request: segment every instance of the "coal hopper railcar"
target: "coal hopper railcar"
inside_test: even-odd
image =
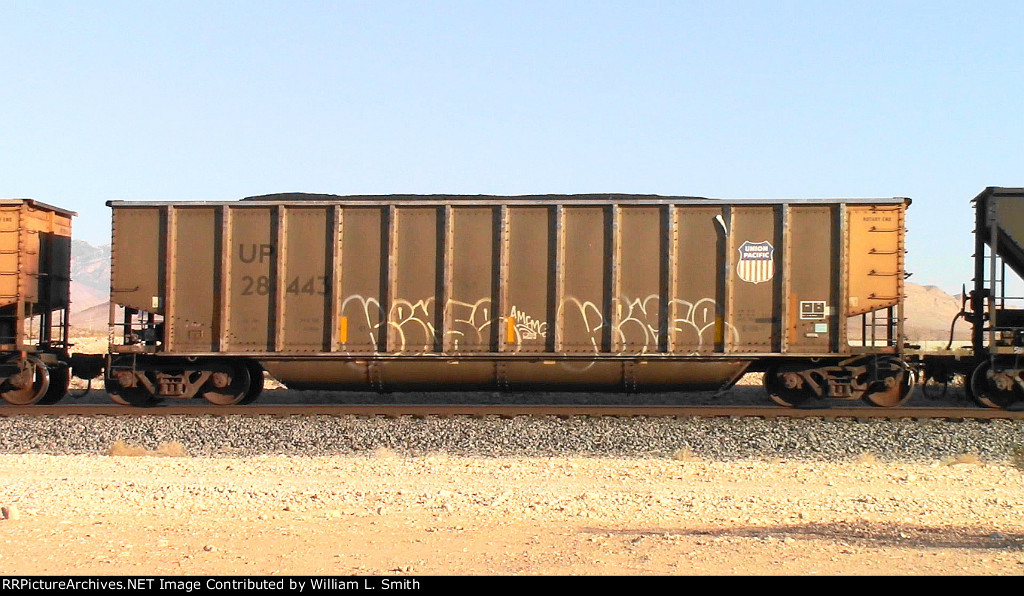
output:
[[[1024,404],[1024,297],[1014,294],[1013,288],[1024,278],[1024,188],[988,187],[972,200],[975,210],[974,249],[974,273],[970,288],[962,293],[963,308],[952,324],[949,346],[944,350],[920,351],[911,349],[906,355],[909,362],[920,371],[923,378],[942,383],[947,383],[962,375],[967,393],[982,406],[999,409],[1020,409]],[[956,319],[964,319],[971,327],[971,346],[951,350]]]
[[[68,313],[70,287],[71,227],[73,212],[29,199],[1,199],[0,204],[0,398],[13,405],[27,405],[58,400],[66,394],[69,385],[71,360],[68,351]]]
[[[105,377],[107,390],[119,401],[138,405],[157,398],[204,398],[216,404],[243,403],[259,394],[264,368],[289,387],[340,390],[574,390],[632,392],[719,388],[730,384],[748,371],[764,371],[767,391],[779,403],[791,405],[813,398],[866,399],[879,406],[895,406],[907,397],[915,377],[903,360],[904,229],[908,199],[776,200],[727,201],[687,197],[639,195],[457,196],[342,196],[297,194],[263,195],[233,202],[112,202],[111,348]]]

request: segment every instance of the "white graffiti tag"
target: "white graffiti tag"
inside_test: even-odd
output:
[[[547,333],[548,325],[546,321],[541,321],[534,318],[515,306],[511,306],[511,317],[514,322],[516,337],[515,339],[517,344],[523,340],[535,340],[539,338],[547,338]]]
[[[510,306],[509,317],[495,317],[490,299],[484,298],[473,303],[449,299],[445,306],[451,321],[443,337],[438,333],[434,298],[415,301],[401,299],[393,300],[386,317],[377,298],[350,295],[341,304],[341,314],[348,319],[349,334],[345,342],[353,352],[379,351],[383,340],[389,353],[425,354],[436,353],[444,346],[451,351],[492,351],[494,342],[513,344],[518,351],[525,342],[534,343],[548,339],[549,322],[536,317],[515,305]],[[601,353],[604,335],[609,328],[615,354],[624,355],[643,354],[660,351],[662,344],[661,319],[663,315],[659,295],[654,294],[641,298],[618,296],[611,302],[619,320],[614,324],[596,303],[567,296],[559,306],[555,317],[575,330],[571,339],[573,346],[587,346],[596,353]],[[677,299],[672,300],[666,312],[673,313],[670,324],[673,352],[691,355],[712,352],[718,342],[739,343],[739,334],[735,327],[720,318],[718,304],[710,297],[693,302]],[[382,338],[382,325],[390,331]]]

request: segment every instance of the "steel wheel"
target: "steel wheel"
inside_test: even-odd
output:
[[[120,405],[128,406],[132,405],[130,402],[123,398],[118,394],[112,393],[108,393],[112,401]]]
[[[122,388],[115,391],[108,390],[111,400],[121,405],[132,406],[145,406],[152,405],[160,401],[145,389],[133,388]]]
[[[808,387],[787,387],[785,374],[794,374],[798,371],[799,367],[780,365],[773,365],[764,374],[764,387],[770,398],[779,405],[785,407],[796,407],[817,396]]]
[[[49,370],[50,378],[49,387],[44,396],[40,399],[38,403],[43,404],[48,404],[58,402],[67,394],[70,384],[71,377],[70,370],[67,366],[59,365]]]
[[[247,366],[250,378],[250,388],[245,397],[238,403],[245,404],[253,402],[260,396],[264,388],[264,371],[261,365],[254,361],[248,361]]]
[[[215,405],[232,405],[240,403],[248,397],[252,388],[249,369],[244,363],[239,363],[226,370],[214,372],[204,388],[209,387],[209,389],[202,392],[202,396],[209,402]]]
[[[894,359],[893,364],[900,369],[894,374],[875,384],[883,386],[872,392],[873,384],[864,397],[869,403],[879,407],[895,407],[904,403],[911,397],[916,384],[916,376],[913,370],[900,361]]]
[[[110,396],[111,400],[118,404],[128,406],[144,406],[151,405],[157,401],[156,397],[151,394],[145,387],[127,387],[122,385],[117,379],[110,376],[110,371],[104,377],[104,387]]]
[[[968,385],[975,400],[981,405],[995,409],[1006,409],[1016,402],[1021,400],[1021,391],[1014,380],[1007,375],[1003,378],[999,378],[999,373],[992,373],[991,362],[986,360],[979,365],[972,373]]]
[[[37,403],[46,393],[49,387],[50,379],[49,372],[45,364],[34,356],[26,356],[26,365],[22,372],[7,378],[0,385],[3,389],[0,395],[5,401],[13,405],[31,405]]]

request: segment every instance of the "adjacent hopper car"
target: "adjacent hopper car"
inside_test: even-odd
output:
[[[76,213],[27,199],[0,200],[0,380],[0,396],[8,403],[20,405],[59,400],[67,391],[70,379],[70,357],[68,353],[68,317],[70,278],[71,219]]]
[[[1024,189],[988,188],[974,200],[978,216],[975,285],[962,315],[975,329],[972,349],[929,353],[908,345],[904,336],[905,222],[910,199],[776,200],[725,201],[701,198],[643,195],[460,196],[442,195],[337,196],[290,193],[226,202],[112,202],[110,348],[101,362],[106,389],[118,403],[141,405],[160,399],[201,397],[215,404],[245,403],[259,396],[264,369],[291,388],[342,390],[671,391],[727,387],[748,371],[763,371],[767,394],[787,407],[822,398],[863,399],[882,407],[905,402],[922,374],[941,381],[963,372],[982,405],[1010,408],[1024,396],[1019,354],[1024,351],[1024,317],[1005,305],[1005,266],[1024,273]],[[8,308],[17,334],[35,312],[67,309],[67,263],[63,277],[50,277],[44,300],[19,291]],[[96,357],[67,358],[65,319],[62,336],[40,335],[32,346],[52,377],[71,366],[82,376],[100,372]],[[30,355],[21,339],[8,352],[7,401],[24,404],[54,394],[24,381]]]
[[[1017,409],[1024,405],[1024,310],[1020,306],[1022,297],[1007,295],[1008,267],[1018,279],[1024,279],[1024,188],[988,187],[972,200],[975,208],[974,253],[974,275],[970,291],[963,291],[964,306],[958,317],[971,324],[971,348],[959,351],[924,352],[912,350],[907,353],[908,360],[925,377],[946,383],[956,374],[964,375],[967,392],[981,405],[992,408]]]

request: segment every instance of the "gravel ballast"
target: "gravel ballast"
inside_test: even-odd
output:
[[[684,452],[702,458],[725,460],[760,458],[804,459],[818,461],[843,461],[869,453],[881,460],[924,462],[973,454],[989,461],[1010,461],[1024,442],[1024,421],[951,421],[755,418],[696,418],[528,417],[504,418],[494,416],[445,418],[336,416],[311,415],[282,417],[260,416],[81,417],[0,417],[0,452],[63,455],[105,453],[118,441],[150,450],[168,443],[180,443],[189,456],[241,456],[280,454],[313,456],[363,454],[386,448],[400,455],[424,455],[434,453],[474,456],[576,456],[671,457]]]

